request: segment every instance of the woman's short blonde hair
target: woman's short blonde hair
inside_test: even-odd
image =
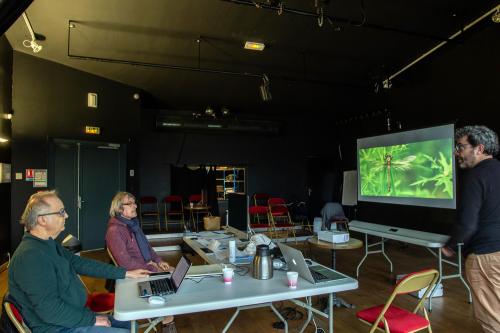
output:
[[[124,198],[128,197],[135,200],[135,196],[128,192],[117,192],[115,196],[113,197],[110,208],[109,213],[111,217],[115,217],[120,215],[123,211],[123,205],[122,203]]]

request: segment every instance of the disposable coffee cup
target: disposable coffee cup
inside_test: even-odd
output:
[[[194,207],[194,203],[192,202],[190,202],[190,208],[193,208]]]
[[[225,284],[231,284],[233,280],[234,276],[234,270],[233,268],[225,267],[227,268],[223,268],[223,280]]]
[[[297,288],[298,278],[298,272],[293,271],[289,271],[288,273],[287,271],[287,283],[288,287],[293,289]]]

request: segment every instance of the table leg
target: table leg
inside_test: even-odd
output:
[[[131,333],[136,333],[136,322],[137,321],[133,320],[131,322]]]
[[[333,306],[337,307],[354,308],[356,307],[352,304],[348,303],[343,299],[339,297],[336,297],[336,293],[332,293],[333,299]],[[336,270],[336,251],[337,250],[333,249],[331,250],[332,254],[332,266],[331,266],[333,270]],[[328,312],[328,308],[326,306],[323,310],[323,312],[327,313]]]
[[[368,255],[369,251],[368,246],[368,236],[369,235],[365,234],[365,240],[364,244],[365,246],[365,252],[364,256],[361,260],[357,267],[356,272],[356,276],[358,279],[359,275],[359,270],[361,266],[366,259]]]
[[[311,322],[312,318],[312,309],[311,311],[312,306],[311,297],[306,297],[307,309],[307,318],[302,327],[299,331],[299,333],[303,333],[310,322]]]
[[[334,332],[333,319],[333,293],[329,294],[329,311],[328,313],[329,317],[329,332],[332,333]]]

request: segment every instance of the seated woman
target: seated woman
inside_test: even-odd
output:
[[[110,210],[110,217],[106,234],[106,245],[115,259],[118,266],[131,270],[141,268],[156,272],[163,271],[173,271],[173,267],[163,260],[153,249],[149,243],[140,226],[137,216],[137,206],[134,196],[127,192],[118,192],[112,200]],[[164,326],[163,333],[172,333],[176,332],[175,323],[174,325],[172,316],[167,316],[163,321]]]

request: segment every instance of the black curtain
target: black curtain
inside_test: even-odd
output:
[[[211,166],[207,174],[206,179],[207,202],[207,204],[211,207],[210,212],[211,210],[212,215],[219,215],[219,211],[217,195],[216,188],[216,171],[214,166]]]
[[[206,202],[211,208],[210,210],[213,215],[219,215],[219,212],[216,189],[216,178],[215,167],[210,167],[209,171],[203,166],[195,170],[191,170],[187,166],[179,167],[172,165],[170,166],[171,173],[171,195],[181,195],[186,204],[189,196],[193,194],[200,194],[203,189],[207,195]]]

